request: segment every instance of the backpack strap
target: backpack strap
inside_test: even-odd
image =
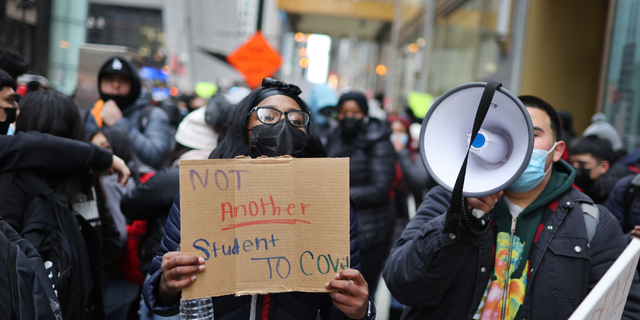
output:
[[[594,236],[597,228],[597,226],[600,220],[600,213],[598,207],[594,205],[587,203],[581,203],[584,218],[589,242],[590,243]]]
[[[154,107],[153,105],[146,105],[142,110],[138,119],[139,128],[141,133],[145,133],[144,132],[147,126],[149,117]]]
[[[626,225],[629,216],[631,211],[637,202],[640,198],[640,174],[636,174],[629,184],[628,190],[624,198],[624,224]]]

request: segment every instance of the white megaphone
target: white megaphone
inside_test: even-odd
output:
[[[448,91],[433,103],[423,121],[420,136],[420,151],[424,164],[430,175],[440,186],[456,195],[456,185],[461,191],[460,197],[484,197],[504,190],[520,176],[527,166],[532,153],[534,140],[533,125],[527,110],[517,97],[497,83],[468,83]],[[476,138],[471,142],[474,126],[478,126]],[[485,117],[478,115],[484,104]],[[461,170],[466,158],[466,172]],[[452,198],[452,209],[456,204]],[[456,228],[459,221],[454,222]]]

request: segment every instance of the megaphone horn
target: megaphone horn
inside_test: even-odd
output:
[[[460,221],[464,203],[463,197],[484,197],[504,190],[518,178],[526,168],[532,153],[534,140],[533,125],[525,107],[517,97],[496,82],[488,83],[468,83],[450,90],[436,100],[429,110],[423,121],[420,137],[420,153],[424,164],[432,178],[441,186],[452,193],[452,202],[444,232],[455,232]]]

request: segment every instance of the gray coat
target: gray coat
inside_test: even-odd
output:
[[[127,132],[132,144],[133,149],[135,153],[141,161],[157,169],[162,165],[170,150],[172,140],[168,117],[163,109],[157,108],[153,108],[149,115],[147,125],[145,131],[140,133],[140,126],[139,119],[142,109],[150,103],[143,93],[132,106],[122,109],[123,117],[113,125],[122,129]],[[98,130],[98,126],[92,114],[87,112],[85,123],[85,129],[88,135],[91,135]]]
[[[493,271],[494,254],[493,250],[494,238],[491,232],[480,238],[474,238],[459,231],[454,240],[447,234],[442,233],[444,218],[450,203],[450,194],[438,186],[430,192],[394,247],[383,272],[383,276],[393,296],[401,303],[407,305],[402,319],[471,319],[478,307]],[[627,244],[617,221],[606,208],[599,206],[601,218],[588,250],[574,250],[577,246],[588,248],[588,240],[581,203],[594,204],[589,198],[574,188],[555,199],[560,203],[547,222],[531,251],[529,259],[531,267],[524,302],[521,308],[522,319],[567,319],[623,251]],[[640,319],[640,286],[637,273],[633,281],[622,319]]]

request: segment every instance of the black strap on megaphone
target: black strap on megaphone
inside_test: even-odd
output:
[[[451,205],[447,213],[443,233],[453,233],[455,234],[463,217],[463,214],[466,210],[466,202],[462,194],[470,149],[479,131],[489,109],[495,93],[503,84],[496,82],[491,82],[487,83],[478,107],[474,122],[470,141],[465,158],[456,181],[452,194],[451,201]]]

